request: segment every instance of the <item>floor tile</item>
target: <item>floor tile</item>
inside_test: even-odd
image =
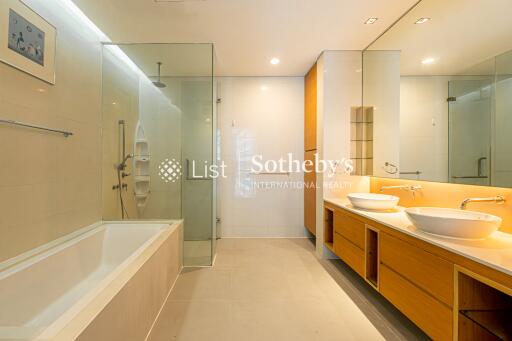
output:
[[[313,242],[307,239],[222,239],[218,241],[215,265],[210,268],[185,268],[180,275],[151,333],[149,341],[166,341],[170,340],[189,341],[201,340],[216,341],[275,341],[386,340],[419,340],[426,339],[425,335],[352,271],[339,260],[320,260],[316,258]]]

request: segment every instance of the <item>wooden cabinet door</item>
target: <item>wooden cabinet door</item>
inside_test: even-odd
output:
[[[305,119],[304,128],[304,151],[317,150],[317,64],[313,65],[313,66],[305,77],[305,111],[304,115]]]
[[[348,216],[341,211],[337,210],[334,214],[334,231],[342,236],[346,239],[354,244],[361,249],[365,249],[365,223],[353,218]]]
[[[306,228],[314,235],[316,235],[316,174],[314,171],[314,166],[307,168],[313,171],[309,173],[305,172],[304,175],[304,223]],[[311,160],[314,165],[315,159],[315,155],[316,151],[305,151],[305,160]]]
[[[335,232],[334,235],[334,251],[336,255],[348,265],[363,278],[365,275],[365,254],[363,249],[361,249],[351,242],[339,234]]]
[[[453,314],[451,308],[442,303],[382,263],[380,266],[380,293],[386,298],[405,315],[434,340],[453,340]]]
[[[451,307],[453,305],[454,291],[454,264],[448,261],[399,239],[383,233],[380,240],[380,261],[384,264],[398,273],[440,301]]]

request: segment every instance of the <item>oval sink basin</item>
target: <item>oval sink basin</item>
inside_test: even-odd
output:
[[[381,210],[392,209],[396,207],[399,201],[399,197],[389,195],[370,193],[348,193],[348,198],[352,205],[357,208],[377,210]]]
[[[479,212],[445,208],[423,207],[407,208],[405,211],[410,220],[416,228],[425,232],[443,236],[468,239],[482,239],[487,237],[498,229],[501,225],[502,219],[496,216]]]

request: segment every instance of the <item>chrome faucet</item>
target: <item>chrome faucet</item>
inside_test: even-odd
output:
[[[413,194],[413,198],[415,198],[416,192],[422,189],[422,186],[420,185],[395,185],[391,186],[383,186],[380,188],[380,192],[383,192],[384,190],[391,189],[402,189],[410,192]]]
[[[381,193],[382,192],[387,189],[402,189],[407,190],[412,192],[423,189],[421,185],[395,185],[393,186],[382,186],[380,189]]]
[[[468,198],[463,201],[460,206],[460,210],[465,210],[467,206],[468,203],[473,202],[494,202],[498,204],[504,204],[506,200],[503,196],[500,195],[495,197],[481,198]]]

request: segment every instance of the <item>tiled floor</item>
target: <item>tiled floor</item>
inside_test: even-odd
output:
[[[224,239],[219,241],[215,266],[211,268],[186,268],[180,276],[150,336],[149,341],[181,340],[226,341],[274,340],[279,341],[292,340],[296,341],[353,340],[404,340],[425,339],[424,335],[339,261],[320,261],[315,257],[313,243],[306,239]]]

